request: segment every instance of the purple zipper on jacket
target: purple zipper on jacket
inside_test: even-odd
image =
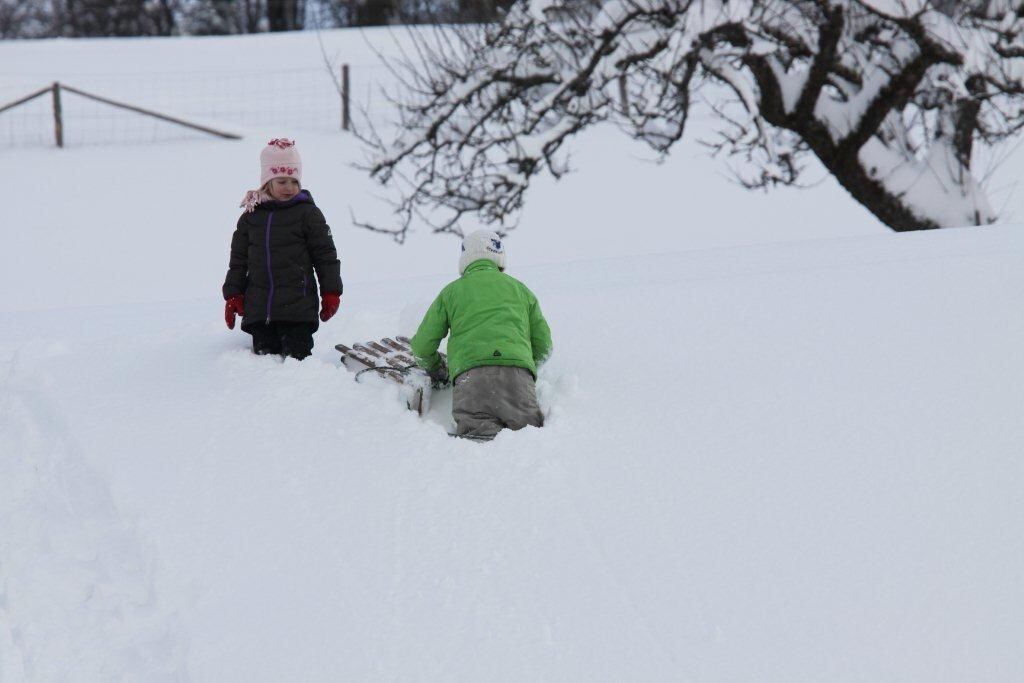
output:
[[[265,240],[267,268],[270,287],[268,293],[266,312],[266,323],[269,324],[271,320],[271,312],[274,289],[274,283],[271,266],[270,233],[271,223],[273,215],[273,211],[269,211],[268,217],[266,225]]]

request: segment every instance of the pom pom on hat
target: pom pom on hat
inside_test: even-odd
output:
[[[462,251],[459,261],[459,271],[460,277],[469,265],[478,260],[487,259],[496,264],[500,269],[504,270],[506,262],[506,255],[501,237],[497,233],[487,230],[478,230],[466,236],[462,243]]]
[[[283,138],[276,138],[269,141],[266,147],[261,151],[260,158],[261,175],[259,186],[261,187],[273,178],[280,177],[287,177],[294,178],[301,186],[302,162],[294,141]]]

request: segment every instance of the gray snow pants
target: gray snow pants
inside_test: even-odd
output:
[[[465,371],[455,379],[453,393],[453,417],[456,423],[456,435],[481,440],[491,440],[503,428],[518,430],[528,425],[543,427],[543,416],[536,398],[535,381],[530,371],[524,368],[508,366],[482,366]]]

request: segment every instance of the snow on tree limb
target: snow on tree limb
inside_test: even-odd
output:
[[[418,57],[403,65],[411,76],[397,102],[399,134],[388,142],[374,132],[366,137],[373,155],[367,171],[382,183],[398,189],[398,227],[381,229],[402,240],[413,221],[424,221],[437,231],[461,234],[460,222],[468,215],[500,229],[512,228],[533,176],[547,172],[557,177],[567,171],[563,144],[597,122],[611,122],[663,155],[684,135],[690,111],[703,97],[720,116],[716,139],[705,142],[714,150],[734,157],[739,180],[751,188],[798,184],[805,159],[812,154],[861,203],[892,229],[907,230],[992,222],[996,217],[970,167],[978,146],[996,146],[1024,127],[1024,0],[548,0],[520,1],[499,24],[462,29],[438,29],[432,40],[417,40]]]

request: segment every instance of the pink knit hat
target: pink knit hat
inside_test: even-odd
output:
[[[275,138],[269,142],[260,155],[260,161],[261,173],[259,186],[261,187],[274,177],[291,177],[298,181],[301,187],[302,162],[294,141],[283,138]]]

